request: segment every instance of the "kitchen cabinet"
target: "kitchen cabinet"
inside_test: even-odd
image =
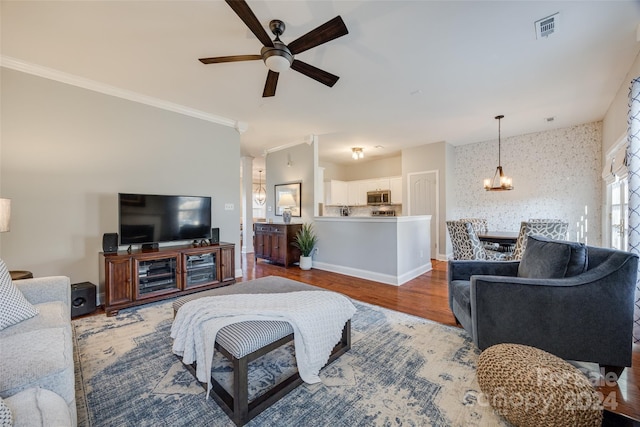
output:
[[[366,191],[370,191],[389,190],[390,188],[390,182],[389,178],[379,178],[375,179],[365,180]]]
[[[401,176],[395,176],[393,177],[387,177],[371,179],[348,181],[331,180],[324,183],[325,199],[325,205],[330,206],[367,206],[367,192],[372,191],[391,190],[391,204],[402,204],[403,189]]]
[[[348,181],[348,206],[366,206],[367,202],[365,181],[361,180],[356,181]]]
[[[389,188],[391,192],[391,204],[402,204],[403,189],[402,186],[402,177],[393,177],[389,179],[390,183],[390,187]]]
[[[334,205],[348,205],[348,183],[344,181],[332,180],[325,183],[325,204],[329,206]]]

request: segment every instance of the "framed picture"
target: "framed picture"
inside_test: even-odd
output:
[[[282,216],[285,209],[289,208],[293,217],[301,217],[301,182],[296,183],[286,184],[279,184],[274,186],[275,192],[275,215]]]

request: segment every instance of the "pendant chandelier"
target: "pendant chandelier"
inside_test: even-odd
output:
[[[484,180],[484,189],[488,191],[504,191],[513,189],[512,179],[504,174],[501,164],[501,141],[500,137],[501,131],[500,122],[504,115],[499,115],[494,118],[498,120],[498,166],[492,179],[488,178]]]
[[[255,202],[259,205],[264,205],[266,201],[266,192],[265,188],[262,184],[262,170],[259,170],[259,184],[254,193],[255,195]]]

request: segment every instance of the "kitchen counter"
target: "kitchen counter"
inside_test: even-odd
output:
[[[357,220],[367,221],[372,220],[374,221],[379,220],[396,220],[402,218],[408,218],[410,217],[392,216],[357,216],[351,215],[353,216],[329,216],[315,217],[313,221],[324,221]]]
[[[432,269],[430,249],[430,231],[431,215],[421,216],[375,217],[358,216],[332,217],[314,217],[314,228],[318,237],[317,251],[313,258],[313,267],[317,268],[398,286]]]

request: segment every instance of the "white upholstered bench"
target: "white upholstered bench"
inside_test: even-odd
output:
[[[303,382],[297,372],[284,379],[263,394],[249,401],[248,382],[248,364],[258,358],[293,340],[293,328],[289,323],[282,321],[246,321],[229,325],[220,329],[216,337],[215,349],[231,361],[233,368],[233,381],[231,394],[211,375],[211,395],[216,402],[239,427],[245,424]],[[324,289],[281,277],[269,276],[253,280],[185,296],[178,299],[173,303],[174,314],[187,302],[199,298],[218,295],[278,293],[315,290],[324,292]],[[327,365],[351,348],[351,324],[349,320],[344,326],[341,339],[334,348]],[[196,378],[195,365],[185,365]],[[206,391],[207,385],[202,383]]]

